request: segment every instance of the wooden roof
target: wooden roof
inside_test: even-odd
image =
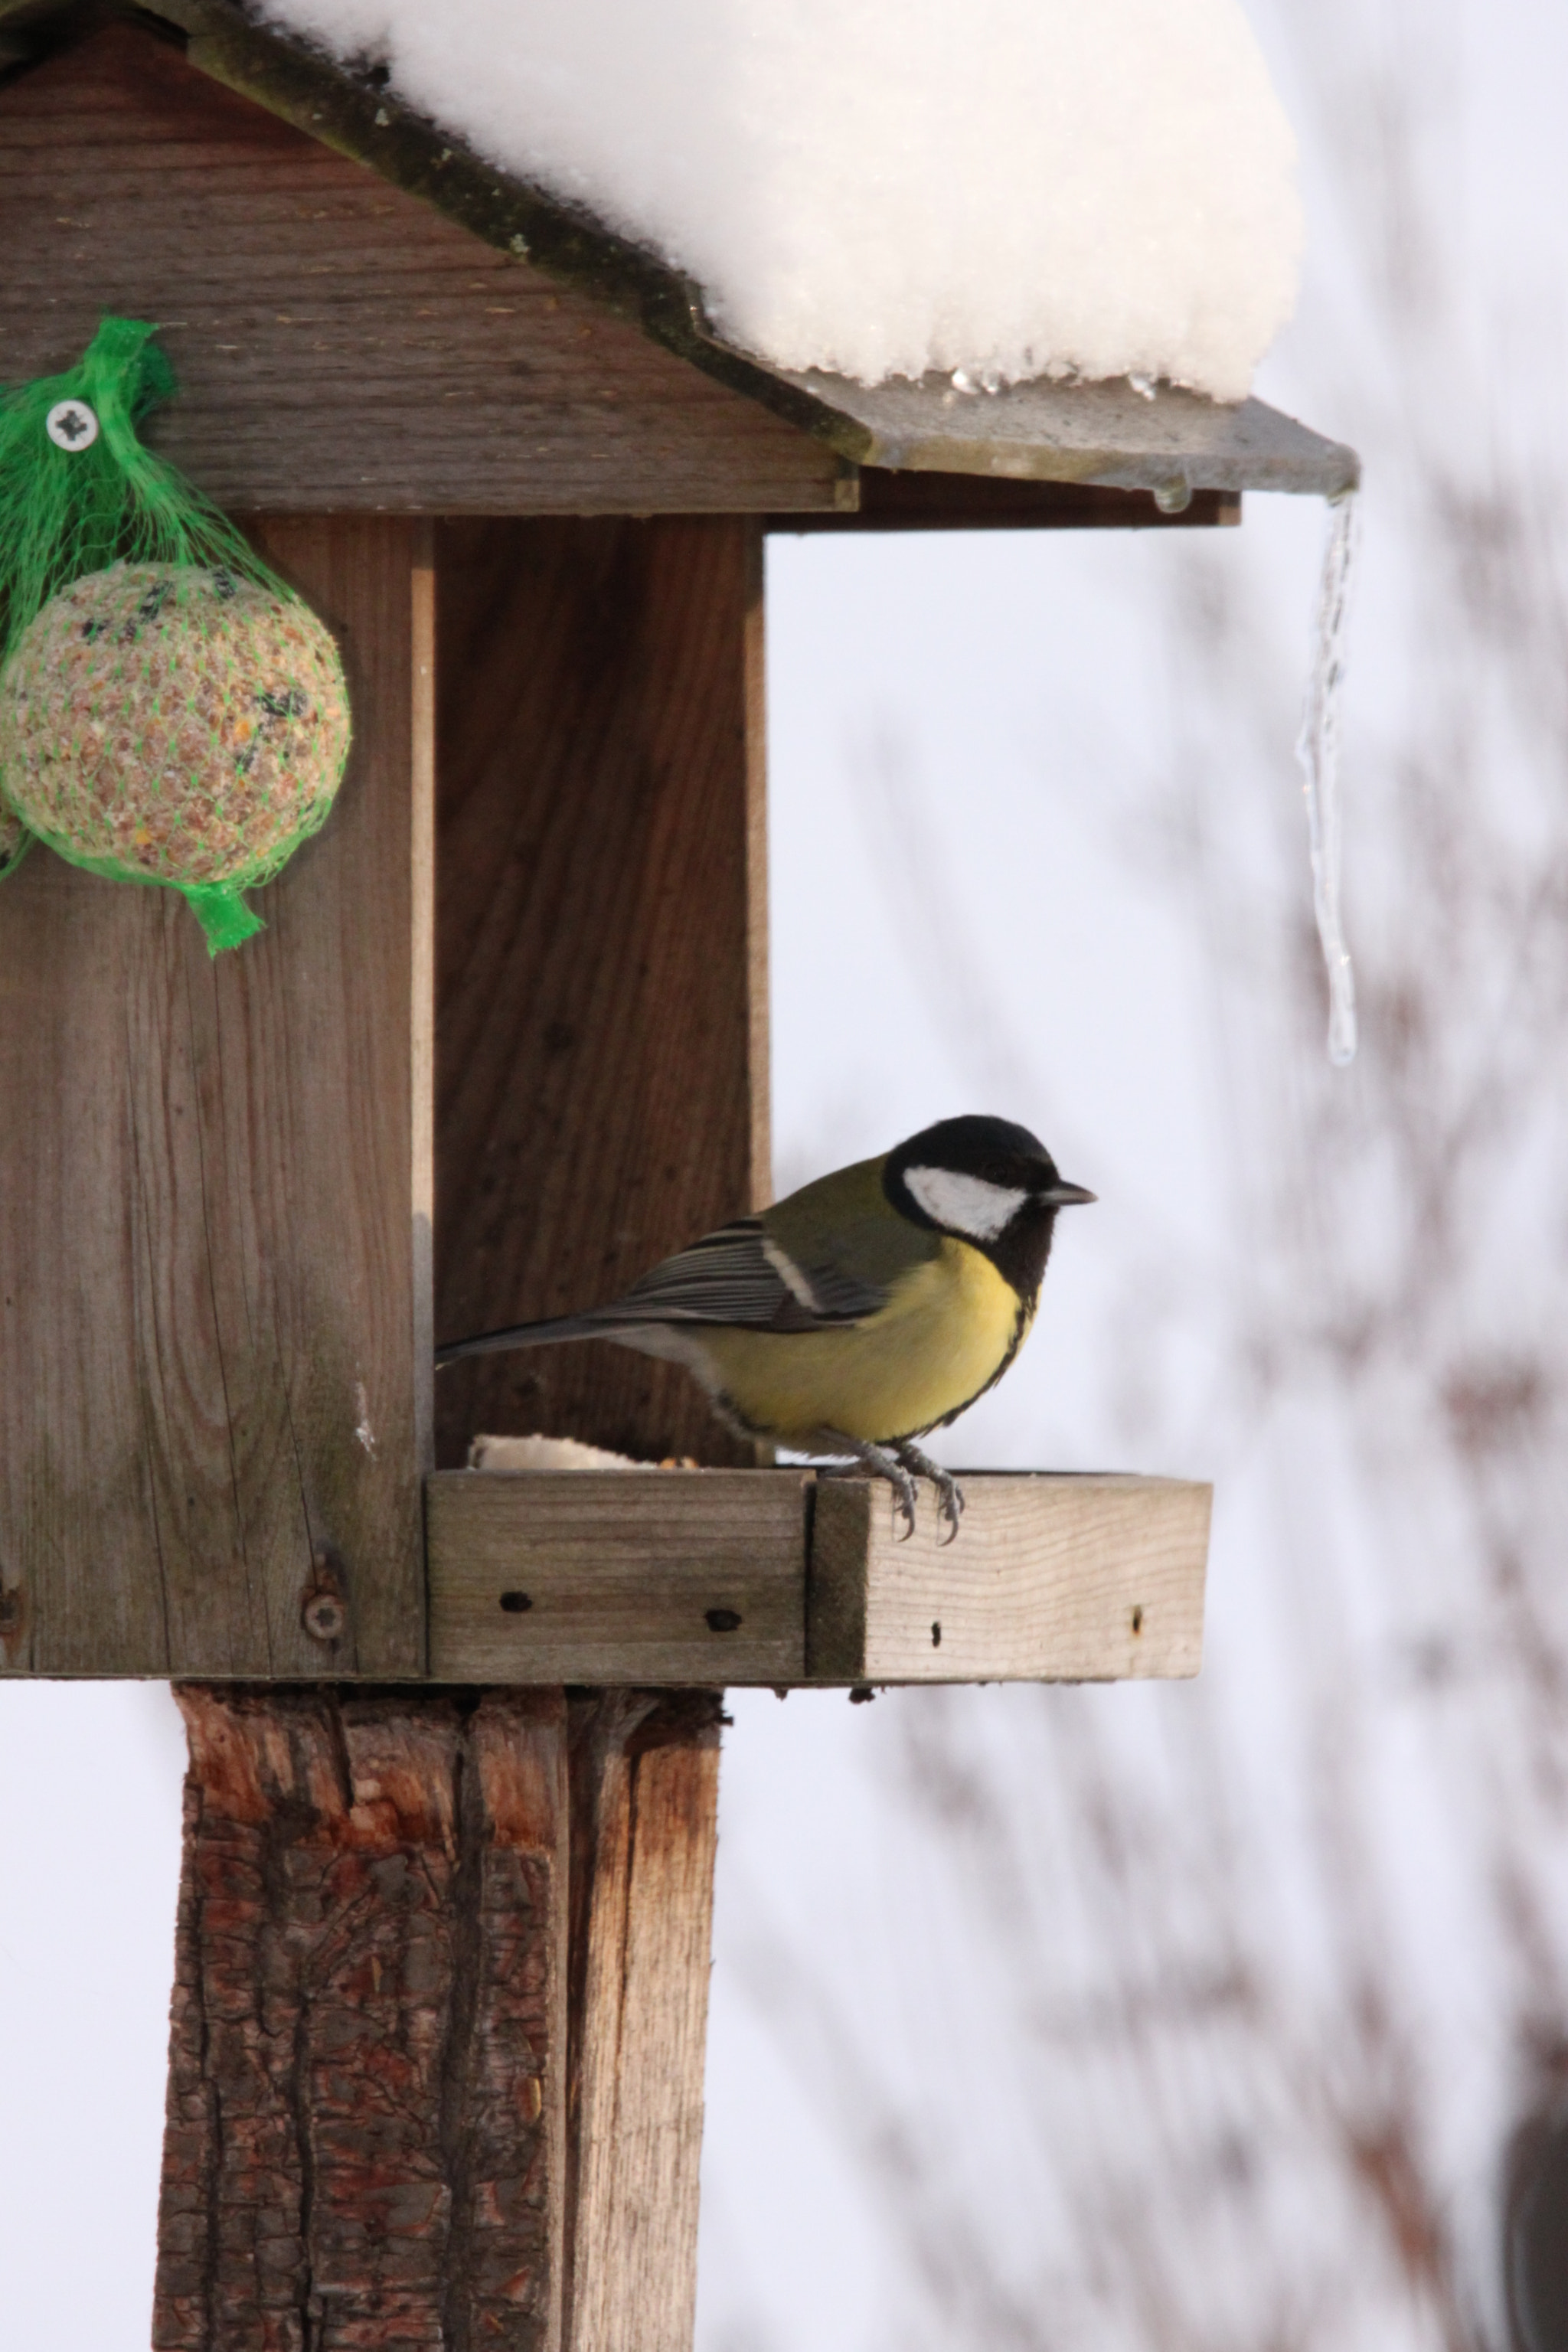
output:
[[[581,210],[490,164],[398,102],[379,68],[361,75],[248,18],[234,0],[152,0],[151,8],[0,0],[0,200],[6,222],[7,267],[0,298],[0,382],[65,364],[105,307],[163,320],[184,395],[162,429],[161,444],[218,499],[249,508],[369,505],[457,511],[725,509],[841,517],[857,506],[855,467],[1080,487],[1071,520],[1156,519],[1148,501],[1081,495],[1156,491],[1168,509],[1200,493],[1188,520],[1233,520],[1235,495],[1252,488],[1338,495],[1357,479],[1356,456],[1256,400],[1227,406],[1167,385],[1024,383],[997,394],[958,394],[945,377],[867,387],[830,373],[774,369],[717,336],[692,281]],[[1051,520],[1037,497],[1010,520]],[[943,500],[913,499],[928,528]]]

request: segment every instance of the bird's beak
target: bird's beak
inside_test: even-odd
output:
[[[1068,1205],[1094,1203],[1099,1197],[1087,1189],[1078,1185],[1059,1181],[1053,1186],[1036,1197],[1044,1204],[1058,1208]]]

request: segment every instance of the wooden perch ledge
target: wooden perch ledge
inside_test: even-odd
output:
[[[914,1537],[902,1539],[887,1487],[862,1478],[819,1477],[802,1470],[442,1472],[426,1484],[431,1675],[444,1682],[772,1685],[1189,1676],[1198,1672],[1211,1488],[1188,1481],[1114,1475],[967,1474],[967,1508],[958,1539],[944,1544],[927,1489]]]

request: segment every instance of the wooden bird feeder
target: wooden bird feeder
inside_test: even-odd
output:
[[[1354,456],[1258,404],[1040,383],[985,397],[773,371],[715,337],[692,288],[658,262],[409,118],[387,93],[208,0],[89,8],[0,7],[0,383],[71,365],[106,311],[158,321],[181,391],[147,436],[248,530],[337,633],[355,703],[356,749],[333,820],[260,898],[266,932],[216,961],[174,894],[105,883],[38,851],[0,889],[0,1646],[10,1675],[154,1676],[176,1683],[192,1734],[154,2336],[160,2352],[382,2345],[677,2352],[689,2344],[721,1687],[1189,1674],[1198,1664],[1208,1489],[1137,1477],[973,1477],[962,1541],[895,1545],[882,1491],[753,1465],[675,1369],[598,1347],[474,1360],[433,1381],[433,1339],[601,1299],[698,1233],[768,1197],[762,550],[766,531],[1234,525],[1248,487],[1335,494],[1354,480]],[[492,1474],[464,1468],[476,1431],[549,1432],[701,1470]]]

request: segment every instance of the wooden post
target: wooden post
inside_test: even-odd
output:
[[[185,1685],[179,1693],[190,1743],[153,2335],[154,2352],[686,2352],[690,2342],[720,1711],[711,1695],[615,1692],[565,1703],[560,1691],[356,1696],[350,1689],[264,1691]]]
[[[443,2352],[554,2352],[560,2342],[563,2139],[565,2094],[566,1743],[560,1693],[490,1693],[476,1705],[427,1695],[363,1698],[332,1690],[254,1693],[188,1685],[179,1693],[190,1745],[153,2337],[155,2352],[349,2352],[392,2346]]]

